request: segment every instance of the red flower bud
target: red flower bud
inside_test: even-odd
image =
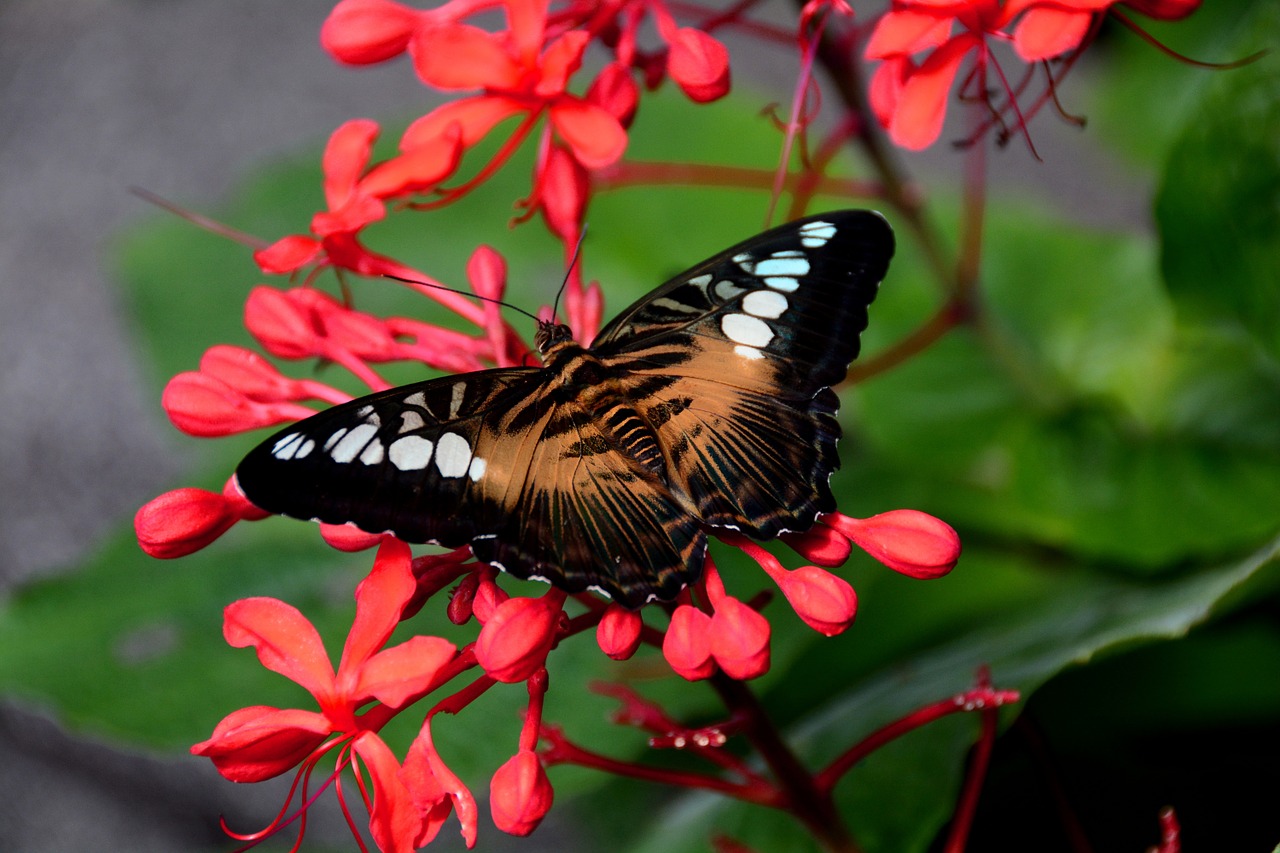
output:
[[[150,556],[162,559],[176,558],[198,551],[218,538],[241,518],[235,502],[223,495],[196,488],[182,488],[161,495],[141,507],[135,515],[135,531],[140,548]]]
[[[815,524],[810,530],[803,533],[790,532],[782,534],[780,538],[790,547],[814,564],[828,568],[834,568],[843,565],[850,555],[852,548],[850,540],[833,529],[822,524]]]
[[[495,824],[499,829],[512,835],[526,836],[535,829],[552,806],[554,791],[536,753],[531,750],[522,749],[495,772],[490,787],[492,816]]]
[[[491,568],[479,569],[479,581],[473,604],[473,612],[479,622],[483,625],[489,621],[498,607],[509,599],[510,595],[496,583],[496,570]]]
[[[895,571],[919,579],[930,579],[945,575],[954,567],[960,556],[961,543],[954,529],[939,519],[917,510],[895,510],[864,519],[855,519],[837,514],[825,515],[824,522],[847,536],[874,558]]]
[[[807,625],[826,636],[833,636],[846,630],[855,618],[857,606],[857,596],[851,585],[841,578],[814,566],[805,566],[777,577],[780,588],[794,610]]]
[[[320,528],[322,537],[326,543],[337,550],[345,552],[356,552],[379,546],[382,542],[385,534],[373,534],[363,531],[351,524],[334,524],[320,523]]]
[[[687,680],[692,681],[708,678],[715,672],[715,662],[712,657],[711,644],[711,617],[694,606],[680,604],[673,614],[663,641],[663,655],[676,673]]]
[[[246,301],[244,319],[249,332],[272,354],[285,359],[298,359],[310,357],[319,353],[318,331],[307,311],[286,293],[267,286],[258,286],[251,291]]]
[[[745,680],[758,677],[768,671],[770,663],[770,625],[762,615],[738,599],[726,596],[715,603],[715,612],[711,619],[710,630],[710,648],[716,662],[727,675],[738,680]]]
[[[337,61],[354,65],[371,64],[395,57],[405,50],[418,22],[417,10],[386,0],[341,0],[331,12],[322,27],[320,37],[322,47]]]
[[[564,596],[553,590],[541,598],[511,598],[499,606],[482,629],[475,645],[476,658],[486,673],[497,681],[515,683],[526,680],[545,665],[546,658],[555,639]]]
[[[480,579],[477,572],[470,572],[463,577],[456,588],[451,592],[449,602],[447,606],[447,615],[450,621],[457,625],[462,625],[469,621],[473,614],[473,606]]]
[[[606,655],[615,660],[624,660],[630,658],[639,646],[643,622],[639,613],[611,603],[597,628],[597,642]]]
[[[629,68],[621,63],[614,62],[605,66],[590,86],[586,94],[587,100],[602,107],[615,116],[624,127],[628,127],[633,119],[638,105],[639,90]]]
[[[728,53],[724,45],[703,31],[688,27],[677,30],[669,46],[668,73],[694,102],[703,103],[713,101],[725,95],[730,89],[730,74]]]

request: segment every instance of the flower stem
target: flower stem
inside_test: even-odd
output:
[[[784,808],[806,826],[823,848],[831,853],[859,853],[860,849],[842,821],[829,794],[819,790],[812,775],[786,743],[754,693],[745,683],[717,672],[709,681],[730,711],[745,720],[744,733],[773,773],[779,788],[785,796]]]

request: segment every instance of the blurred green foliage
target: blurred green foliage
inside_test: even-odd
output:
[[[835,480],[843,511],[863,515],[909,505],[954,523],[968,550],[953,575],[928,583],[905,580],[858,556],[846,570],[862,601],[859,621],[844,637],[818,639],[775,601],[774,670],[757,684],[770,710],[814,767],[906,711],[965,688],[985,662],[998,686],[1023,691],[1022,718],[1002,738],[973,849],[1063,850],[1057,804],[1077,812],[1096,850],[1135,850],[1156,840],[1156,808],[1171,803],[1183,814],[1187,849],[1262,849],[1280,839],[1280,822],[1258,810],[1244,778],[1274,771],[1261,757],[1278,745],[1280,650],[1275,567],[1280,531],[1280,29],[1273,5],[1214,4],[1188,21],[1156,29],[1183,53],[1228,60],[1269,45],[1273,52],[1243,69],[1216,72],[1180,66],[1122,31],[1107,31],[1096,49],[1091,132],[1155,186],[1153,220],[1101,231],[1079,212],[1035,208],[1017,197],[993,196],[985,232],[981,319],[903,365],[846,393],[844,467]],[[297,705],[310,698],[220,639],[221,607],[245,595],[276,595],[302,608],[337,652],[352,614],[351,591],[370,559],[331,553],[308,526],[278,519],[240,527],[202,554],[167,564],[143,558],[125,530],[77,573],[26,588],[0,611],[0,690],[47,705],[70,725],[152,747],[183,751],[231,710],[249,704]],[[259,277],[244,249],[171,221],[156,220],[122,242],[120,270],[158,389],[214,343],[252,344],[240,323],[240,304]],[[762,201],[741,191],[634,188],[600,196],[592,209],[585,271],[601,281],[615,310],[679,269],[757,229]],[[949,817],[977,720],[957,715],[891,744],[858,767],[837,791],[866,851],[927,851]],[[704,850],[713,831],[738,836],[759,850],[806,849],[788,817],[699,794],[671,795],[566,767],[552,772],[560,801],[618,850]],[[370,244],[459,286],[472,247],[491,243],[511,264],[511,301],[530,307],[550,300],[560,280],[561,256],[537,225],[502,228],[510,202],[525,190],[527,159],[462,204],[436,214],[392,216],[369,233]],[[605,660],[585,635],[556,650],[546,714],[578,741],[620,756],[643,754],[643,738],[606,723],[611,704],[585,689],[591,679],[623,679],[690,720],[715,718],[713,694],[668,675],[651,654],[621,666]],[[778,139],[744,99],[696,109],[671,98],[648,105],[635,132],[635,158],[771,164]],[[477,789],[515,747],[523,689],[504,688],[437,728],[439,748],[457,772]],[[321,203],[315,150],[257,175],[220,218],[268,238],[295,231]],[[874,352],[917,326],[939,299],[911,236],[899,228],[899,253],[874,310],[864,350]],[[217,488],[258,435],[213,442],[179,439],[192,456],[189,484]],[[366,310],[442,320],[441,312],[396,286],[360,283],[357,304]],[[405,631],[468,638],[431,605]],[[751,568],[723,553],[732,587],[755,587]],[[682,127],[682,134],[646,134],[646,124]],[[654,818],[638,828],[641,802],[654,803]],[[1063,790],[1054,795],[1043,777],[1056,772]],[[413,721],[390,733],[407,744]]]

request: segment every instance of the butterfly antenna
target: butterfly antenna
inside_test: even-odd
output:
[[[438,289],[496,304],[513,310],[539,323],[539,318],[533,314],[513,304],[494,298],[417,279],[409,278],[383,272],[383,277],[411,284]]]
[[[562,295],[566,288],[572,272],[579,262],[581,249],[587,233],[587,225],[584,223],[576,243],[566,272],[553,304],[552,317],[553,323],[557,315],[559,302]]]

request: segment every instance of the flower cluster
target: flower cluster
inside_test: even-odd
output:
[[[492,773],[489,800],[494,824],[513,835],[533,832],[554,801],[546,767],[566,762],[702,788],[785,809],[797,793],[720,748],[729,737],[760,730],[741,707],[723,724],[688,729],[626,688],[606,688],[623,702],[619,720],[650,732],[653,747],[690,748],[729,776],[682,774],[614,761],[570,742],[562,730],[543,722],[548,657],[560,643],[589,630],[609,659],[627,660],[645,644],[658,649],[674,674],[690,681],[710,681],[726,697],[769,670],[772,624],[764,610],[778,592],[803,624],[828,637],[850,627],[859,605],[853,586],[838,573],[856,546],[893,570],[921,580],[945,575],[959,560],[959,538],[947,524],[922,512],[896,509],[863,520],[831,512],[807,532],[783,534],[783,542],[806,562],[794,569],[757,543],[729,530],[713,531],[725,550],[745,553],[764,573],[756,579],[723,575],[709,554],[700,580],[673,601],[635,612],[586,594],[511,595],[493,567],[475,562],[468,548],[414,556],[406,543],[343,526],[320,525],[325,541],[343,551],[378,548],[372,570],[355,590],[356,614],[336,669],[313,626],[296,608],[269,597],[236,601],[225,610],[224,636],[232,646],[253,648],[262,664],[307,689],[317,709],[252,706],[231,712],[194,751],[233,781],[252,782],[295,771],[301,783],[299,807],[243,841],[264,839],[306,812],[314,769],[327,757],[333,762],[323,787],[354,777],[369,815],[369,833],[380,850],[410,851],[430,842],[454,813],[469,846],[478,832],[477,800],[432,744],[431,723],[438,713],[456,714],[498,685],[524,684],[529,703],[510,759]],[[670,79],[695,105],[719,99],[730,90],[728,51],[712,33],[728,25],[783,43],[795,40],[811,60],[830,17],[855,37],[861,25],[841,0],[806,4],[794,34],[745,18],[748,3],[680,25],[673,10],[690,11],[665,0],[566,0],[451,0],[433,9],[416,9],[391,0],[339,0],[323,26],[320,43],[337,62],[361,66],[407,55],[417,78],[437,91],[463,93],[413,122],[399,139],[398,154],[375,160],[376,122],[350,120],[332,132],[322,163],[325,204],[306,229],[261,246],[253,255],[264,274],[304,278],[302,285],[256,287],[245,300],[244,323],[263,351],[279,362],[323,361],[341,367],[373,392],[389,387],[378,366],[403,360],[448,373],[521,364],[530,347],[496,310],[506,286],[506,261],[489,247],[477,247],[466,269],[470,287],[484,305],[366,244],[365,228],[397,209],[426,210],[450,204],[493,176],[532,137],[537,148],[530,192],[519,204],[524,220],[538,213],[568,253],[581,233],[589,200],[620,167],[644,95]],[[869,90],[874,113],[898,145],[920,149],[938,138],[952,84],[969,56],[975,61],[960,90],[986,93],[991,41],[1006,39],[1027,63],[1074,56],[1088,43],[1112,0],[896,0],[871,29],[865,57],[880,63]],[[166,386],[162,403],[174,426],[191,435],[214,438],[296,421],[351,397],[328,382],[290,377],[259,352],[220,344]],[[240,522],[265,518],[229,481],[220,493],[185,487],[161,496],[139,509],[134,525],[143,551],[168,559],[203,549]],[[371,315],[312,286],[324,270],[400,281],[460,317],[467,332],[405,317]],[[855,762],[890,736],[956,710],[986,712],[1017,697],[982,681],[973,690],[920,710],[888,732],[847,747],[806,789],[822,797]],[[451,622],[479,626],[474,640],[460,647],[439,637],[416,636],[388,646],[394,629],[443,598]],[[563,302],[566,320],[579,341],[590,341],[600,324],[604,300],[598,285],[584,286],[575,264]],[[423,722],[402,760],[379,733],[390,720],[410,711]],[[817,171],[857,122],[845,122],[815,157],[804,151],[809,193],[821,183]],[[1130,0],[1126,5],[1162,19],[1185,15],[1199,0]],[[480,141],[501,132],[501,145],[477,167],[469,155]],[[1016,110],[1021,88],[1004,85],[1009,100],[992,114]],[[492,33],[474,24],[482,14],[506,24]],[[811,118],[798,107],[788,135]],[[852,51],[852,37],[832,40]]]
[[[1013,114],[1013,125],[1025,131],[1025,122],[1053,93],[1053,88],[1081,51],[1093,40],[1106,13],[1121,0],[894,0],[892,8],[879,19],[865,49],[866,59],[879,61],[870,86],[872,109],[895,143],[913,151],[930,146],[941,132],[952,85],[967,59],[972,61],[960,85],[962,97],[989,105],[991,116],[984,120],[983,130],[995,121],[1007,126],[1006,114]],[[1028,108],[1019,107],[1019,98],[1032,80],[1030,75],[1016,84],[1008,80],[992,49],[1001,42],[1010,44],[1017,58],[1032,68],[1043,63],[1047,73],[1046,93]],[[1200,0],[1130,0],[1122,4],[1157,19],[1177,20],[1197,9]],[[1003,102],[993,102],[993,91],[1004,94]],[[1055,74],[1048,61],[1056,60],[1061,70]]]

